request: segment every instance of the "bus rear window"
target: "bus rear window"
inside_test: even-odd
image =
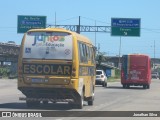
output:
[[[130,65],[133,66],[141,66],[142,67],[147,65],[147,59],[144,57],[131,57],[130,61]]]
[[[72,58],[72,35],[68,34],[70,33],[60,32],[28,32],[24,41],[23,56],[23,58],[40,59],[62,59],[71,60]]]

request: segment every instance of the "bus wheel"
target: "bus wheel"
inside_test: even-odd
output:
[[[146,89],[148,87],[145,85],[143,85],[143,89]]]
[[[88,105],[91,106],[93,105],[93,100],[89,101],[88,100]]]
[[[92,96],[90,100],[88,101],[88,105],[91,106],[93,105],[94,97],[94,90],[92,93]]]
[[[147,89],[150,89],[150,85],[147,85]]]
[[[83,107],[84,97],[84,93],[83,90],[79,101],[78,102],[77,107],[78,109],[82,109]]]
[[[127,86],[125,87],[129,89],[130,87],[130,85],[125,85]]]
[[[126,88],[126,86],[127,85],[123,84],[123,88]]]

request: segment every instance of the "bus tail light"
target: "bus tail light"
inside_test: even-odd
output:
[[[75,77],[76,75],[76,69],[74,67],[72,70],[72,76]]]

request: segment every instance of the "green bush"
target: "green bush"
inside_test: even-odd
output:
[[[115,78],[118,78],[116,79],[120,78],[121,74],[121,70],[119,69],[115,69]]]
[[[10,69],[6,67],[0,67],[0,76],[7,77],[9,75],[10,71]]]

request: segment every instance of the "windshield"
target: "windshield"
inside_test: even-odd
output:
[[[96,75],[101,75],[102,73],[102,71],[96,71]]]
[[[137,67],[135,68],[140,67],[141,68],[142,67],[143,68],[147,66],[147,58],[146,57],[136,56],[130,56],[130,58],[127,57],[129,56],[124,56],[123,59],[123,67],[127,67],[129,64],[130,68],[132,68]]]
[[[23,54],[23,58],[41,59],[62,59],[71,60],[72,58],[72,35],[68,34],[70,33],[60,32],[28,32],[25,39],[24,43]]]
[[[130,62],[130,66],[133,67],[138,67],[136,66],[142,67],[146,67],[147,65],[147,61],[146,57],[136,56],[131,57],[133,56],[131,56]]]

